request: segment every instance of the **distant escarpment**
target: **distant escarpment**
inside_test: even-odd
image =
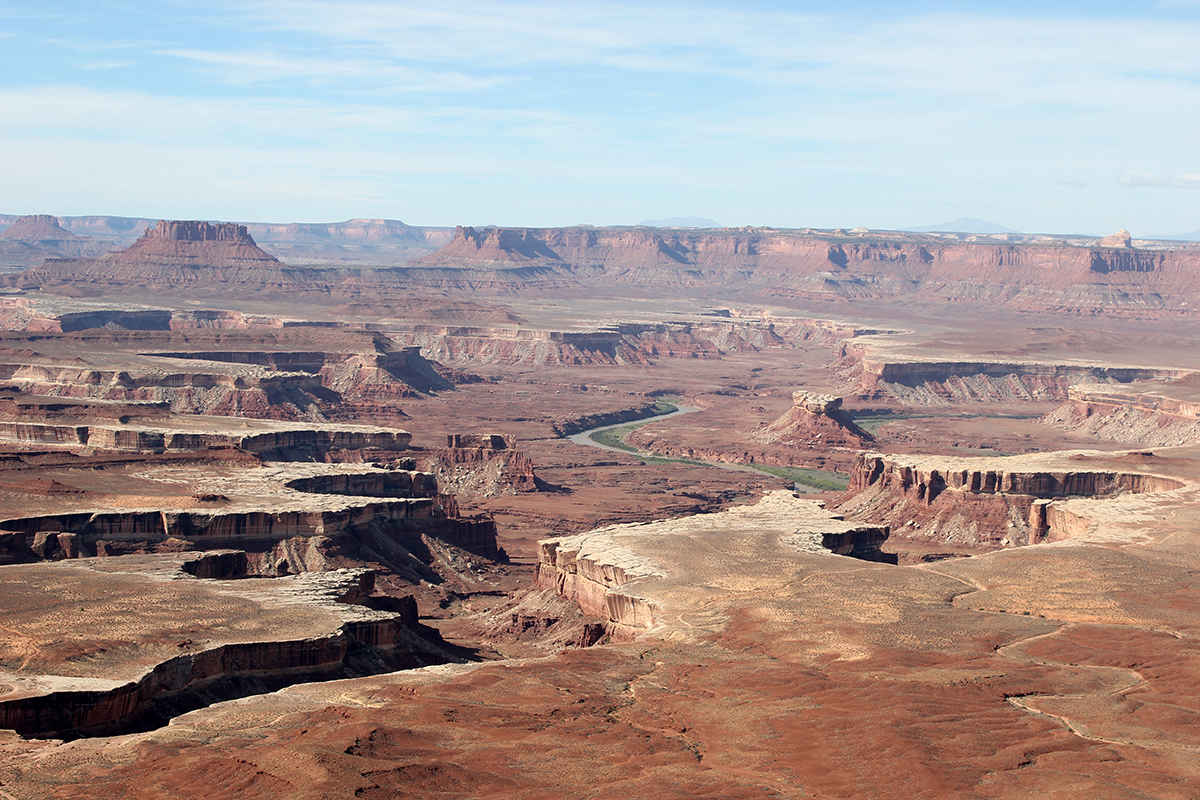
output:
[[[907,296],[922,300],[1003,304],[1067,310],[1102,309],[1185,308],[1197,296],[1200,252],[1192,250],[1140,250],[1127,246],[1079,246],[1063,243],[964,242],[917,234],[888,233],[850,234],[759,229],[679,230],[596,228],[536,229],[457,228],[452,241],[439,251],[409,263],[397,275],[398,281],[509,291],[549,291],[569,287],[605,287],[614,283],[651,289],[720,288],[726,292],[817,299],[842,299]]]

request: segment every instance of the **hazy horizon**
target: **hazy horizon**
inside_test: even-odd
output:
[[[1008,4],[1004,12],[960,12],[951,3],[755,4],[589,3],[567,7],[538,3],[442,5],[309,2],[196,3],[185,1],[162,7],[68,3],[1,11],[0,141],[9,155],[0,174],[0,203],[7,213],[229,219],[274,223],[362,218],[398,219],[413,225],[493,224],[532,227],[629,224],[676,215],[702,215],[728,226],[906,229],[969,216],[1021,231],[1107,234],[1124,227],[1138,236],[1175,235],[1200,229],[1200,169],[1193,142],[1200,118],[1200,3],[1177,0],[1134,9],[1111,3]]]

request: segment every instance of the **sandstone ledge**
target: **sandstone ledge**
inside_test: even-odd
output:
[[[542,541],[537,582],[540,587],[553,589],[566,598],[577,601],[585,614],[602,617],[613,638],[633,638],[654,631],[662,637],[696,625],[679,623],[699,606],[720,602],[738,583],[764,581],[764,586],[800,567],[797,559],[816,557],[824,560],[837,553],[882,560],[879,548],[888,535],[888,528],[848,522],[824,509],[822,502],[796,499],[790,492],[778,490],[752,505],[737,507],[723,512],[648,523],[610,526],[574,536]],[[707,559],[714,548],[723,554],[713,563]]]

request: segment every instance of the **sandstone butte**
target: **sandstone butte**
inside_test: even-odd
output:
[[[542,229],[426,231],[358,221],[272,232],[309,265],[344,247],[393,246],[389,259],[446,247],[395,270],[290,268],[259,248],[244,225],[160,222],[124,252],[86,261],[52,261],[19,277],[0,312],[0,710],[0,796],[174,798],[488,797],[1171,798],[1200,797],[1197,623],[1200,606],[1200,362],[1191,307],[1195,250],[1148,248],[1124,232],[1103,241],[959,241],[924,235],[754,230]],[[641,426],[612,435],[639,452],[601,450],[565,437],[605,424]],[[665,401],[685,412],[656,418]]]
[[[313,271],[288,267],[258,247],[244,225],[229,223],[213,224],[201,221],[162,221],[127,248],[98,259],[47,260],[41,267],[24,274],[20,279],[21,285],[38,286],[70,283],[122,285],[152,284],[161,287],[219,287],[223,284],[274,287],[303,284],[312,279]]]
[[[62,227],[56,217],[38,214],[19,217],[0,231],[0,264],[28,265],[49,257],[84,257],[101,255],[112,248],[112,243],[106,240],[78,235]]]
[[[48,215],[30,215],[19,218],[11,225],[0,231],[0,239],[7,239],[34,242],[47,240],[52,241],[74,240],[79,241],[85,239],[63,228],[55,217]]]

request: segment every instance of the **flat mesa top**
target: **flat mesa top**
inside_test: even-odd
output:
[[[224,581],[192,578],[179,567],[194,554],[119,557],[0,566],[0,692],[0,700],[64,689],[101,689],[136,680],[163,661],[227,644],[300,640],[331,635],[347,621],[391,616],[359,606],[335,602],[339,584],[357,583],[357,570],[283,577]]]

